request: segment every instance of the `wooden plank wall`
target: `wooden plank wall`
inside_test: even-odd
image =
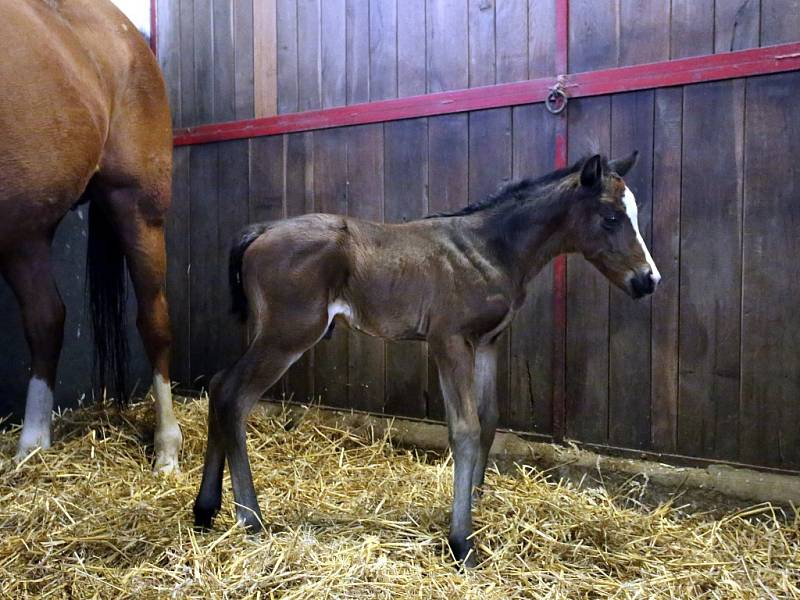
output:
[[[641,203],[642,230],[665,280],[655,296],[637,303],[628,299],[578,256],[569,259],[567,306],[567,435],[583,442],[787,468],[800,469],[800,388],[798,288],[788,274],[798,250],[796,198],[800,189],[800,175],[791,157],[797,152],[799,73],[573,100],[568,108],[569,152],[571,160],[590,152],[621,154],[640,149],[640,163],[627,179]],[[244,340],[242,330],[226,316],[225,255],[233,230],[247,222],[323,210],[394,222],[460,206],[491,191],[504,180],[550,171],[554,154],[555,120],[538,105],[183,148],[176,150],[174,218],[170,228],[170,297],[176,332],[175,375],[182,382],[196,385],[233,358]],[[256,0],[251,13],[267,36],[246,34],[249,11],[238,6],[233,17],[210,2],[176,3],[178,13],[160,7],[160,55],[179,124],[188,125],[232,108],[238,118],[259,112],[258,80],[274,81],[274,110],[285,112],[553,74],[553,3],[545,0],[481,2],[414,0],[410,2],[274,0],[275,30],[269,29],[270,0]],[[800,37],[798,0],[698,1],[574,0],[570,2],[570,68],[572,72],[792,41]],[[273,393],[393,414],[440,419],[444,417],[435,371],[423,344],[371,341],[342,329],[295,365]],[[551,430],[553,308],[550,266],[534,283],[528,300],[503,343],[500,384],[502,425],[547,436]],[[266,64],[265,72],[251,79],[236,73],[225,89],[207,64],[240,65],[252,40],[263,40],[253,64]],[[217,18],[233,20],[232,40],[212,36]],[[277,46],[274,77],[266,53],[273,37]],[[194,90],[209,90],[210,98],[195,103]],[[194,48],[213,37],[212,52]]]

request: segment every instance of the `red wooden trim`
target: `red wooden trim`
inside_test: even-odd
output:
[[[158,56],[157,51],[157,0],[150,0],[150,46],[151,50],[156,57]]]
[[[444,92],[256,119],[204,125],[175,131],[174,140],[176,146],[197,144],[328,128],[390,121],[533,103],[543,101],[556,80],[555,76],[526,81]],[[800,42],[754,49],[566,75],[560,77],[568,95],[572,98],[688,84],[796,70],[800,70]],[[566,52],[556,62],[566,64]],[[564,20],[558,30],[566,28]]]
[[[569,0],[555,0],[555,17],[556,21],[555,44],[556,49],[555,58],[555,66],[557,74],[563,74],[568,72],[569,22]]]
[[[456,113],[482,109],[512,106],[544,101],[553,82],[549,77],[527,81],[428,94],[388,100],[239,121],[204,125],[175,131],[174,142],[176,146],[211,142],[346,126]]]

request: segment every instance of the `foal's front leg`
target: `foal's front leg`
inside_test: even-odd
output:
[[[449,440],[454,459],[454,492],[450,530],[448,541],[455,558],[469,567],[474,566],[476,562],[473,550],[471,510],[473,475],[478,459],[480,448],[480,425],[474,387],[475,354],[471,345],[462,337],[452,337],[439,341],[431,341],[431,347],[437,363],[447,413]]]
[[[480,489],[483,485],[488,457],[495,435],[498,421],[497,390],[497,344],[490,344],[476,348],[475,356],[475,385],[480,425],[480,449],[473,474],[473,479],[472,483],[475,489],[475,498],[479,495]]]

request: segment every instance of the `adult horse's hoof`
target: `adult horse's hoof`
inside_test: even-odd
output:
[[[474,568],[477,563],[476,555],[471,540],[462,540],[451,538],[448,541],[451,551],[460,568]]]
[[[153,470],[154,475],[168,474],[173,473],[177,474],[180,473],[179,462],[178,458],[182,444],[182,434],[177,424],[175,426],[156,433],[154,442],[156,455]]]

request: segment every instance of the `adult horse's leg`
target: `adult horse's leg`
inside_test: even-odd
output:
[[[470,537],[472,533],[471,502],[472,498],[473,476],[480,451],[480,438],[481,432],[474,386],[475,352],[466,340],[460,337],[451,337],[445,340],[431,340],[431,348],[436,359],[447,415],[449,440],[454,459],[454,493],[449,538],[450,547],[456,559],[468,567],[474,566],[476,562]]]
[[[475,489],[476,497],[484,481],[485,473],[489,452],[494,439],[498,421],[497,390],[497,344],[490,344],[476,348],[475,359],[475,387],[480,425],[480,449],[473,474],[472,484]]]
[[[34,447],[49,448],[51,439],[51,417],[53,405],[53,393],[57,364],[62,345],[65,309],[54,280],[50,258],[50,239],[34,240],[17,249],[14,255],[5,259],[2,265],[2,272],[12,288],[21,306],[25,334],[31,353],[31,376],[28,387],[23,428],[18,446],[17,459],[22,459]]]
[[[164,218],[168,201],[160,202],[152,198],[150,193],[138,187],[106,190],[103,196],[92,201],[100,202],[119,238],[122,251],[125,255],[137,301],[137,327],[153,370],[153,390],[156,418],[154,472],[170,472],[179,470],[178,457],[182,442],[182,436],[173,408],[169,371],[169,360],[171,340],[170,322],[165,291],[166,261]]]

